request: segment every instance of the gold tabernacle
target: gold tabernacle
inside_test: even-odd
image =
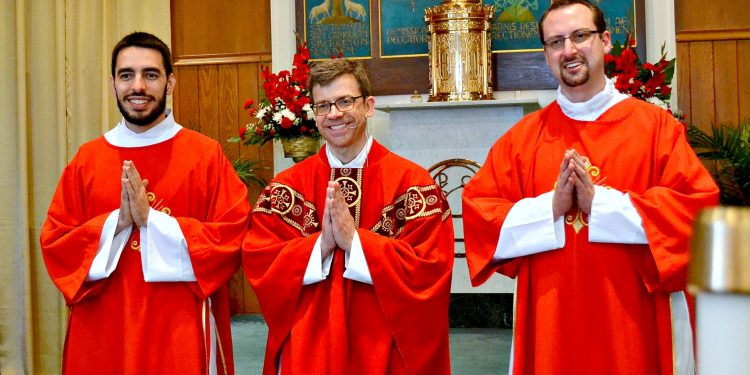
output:
[[[425,9],[425,19],[429,34],[429,68],[430,84],[429,101],[449,101],[493,99],[492,82],[490,36],[491,19],[496,7],[492,5],[482,5],[481,0],[443,0],[441,4]]]

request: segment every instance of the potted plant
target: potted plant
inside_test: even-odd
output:
[[[720,189],[720,203],[726,205],[737,205],[746,206],[750,205],[750,119],[746,119],[735,126],[727,124],[721,125],[712,125],[710,134],[693,125],[687,127],[688,140],[700,158],[710,162],[706,164]]]

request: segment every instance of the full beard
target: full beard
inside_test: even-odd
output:
[[[126,109],[123,104],[124,99],[117,98],[117,102],[118,108],[125,120],[129,123],[138,126],[145,126],[152,123],[162,115],[165,113],[166,107],[167,87],[165,86],[164,92],[155,109],[147,113],[137,112],[135,113],[142,116],[136,117],[130,114]]]

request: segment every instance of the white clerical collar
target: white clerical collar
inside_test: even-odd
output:
[[[604,89],[587,101],[578,103],[572,102],[567,98],[563,94],[559,86],[557,90],[557,101],[565,115],[576,120],[583,121],[591,121],[595,120],[602,114],[616,104],[629,96],[621,93],[615,88],[613,80],[607,79]]]
[[[368,155],[373,142],[373,136],[368,134],[368,138],[364,147],[360,152],[353,160],[348,163],[344,163],[331,152],[330,148],[326,147],[326,151],[329,162],[331,168],[362,168],[365,164]]]
[[[142,133],[136,133],[129,129],[125,124],[124,118],[118,123],[116,127],[104,134],[106,141],[115,146],[128,148],[149,146],[155,144],[163,142],[172,138],[183,128],[175,122],[171,109],[166,109],[166,118],[154,127]]]

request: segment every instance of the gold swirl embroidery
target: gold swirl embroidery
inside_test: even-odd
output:
[[[130,244],[131,249],[135,251],[140,251],[141,247],[139,241],[135,240],[133,240]]]
[[[579,233],[581,229],[589,224],[587,215],[585,216],[580,207],[575,207],[575,213],[572,213],[565,216],[565,224],[571,225],[576,233]],[[592,183],[599,186],[606,187],[605,183],[607,178],[602,176],[600,168],[593,165],[588,157],[582,156],[585,171],[591,179]],[[557,188],[557,182],[554,182],[553,189]]]
[[[572,226],[577,234],[584,226],[588,226],[588,221],[583,216],[583,214],[579,207],[576,210],[575,218],[572,214],[567,216],[566,214],[565,223]]]

